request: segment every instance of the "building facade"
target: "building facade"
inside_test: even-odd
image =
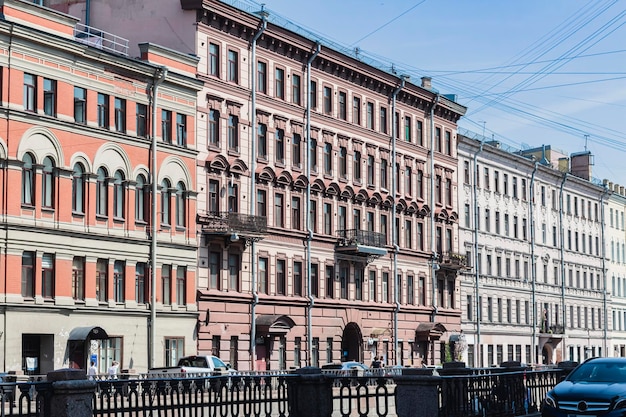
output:
[[[145,36],[161,30],[155,41],[199,56],[198,77],[205,84],[198,96],[197,123],[198,156],[197,171],[199,242],[198,270],[199,352],[217,354],[238,369],[282,369],[351,359],[367,362],[380,355],[387,364],[436,364],[450,355],[449,338],[461,331],[458,274],[466,259],[458,253],[456,123],[466,109],[432,89],[427,79],[421,84],[359,60],[352,51],[340,51],[257,10],[244,10],[219,1],[182,1],[177,11],[170,2],[161,2],[148,13],[125,3],[119,10],[114,3],[91,0],[94,26],[115,25],[125,37]],[[69,13],[85,19],[82,2],[52,1]],[[162,24],[165,18],[177,36],[163,37]],[[97,20],[107,15],[107,22]]]
[[[463,276],[461,289],[463,306],[462,327],[469,344],[467,360],[471,366],[493,366],[511,359],[530,364],[551,364],[566,360],[581,361],[592,356],[602,356],[608,354],[606,280],[604,254],[604,208],[608,194],[604,187],[590,181],[590,155],[586,153],[567,156],[548,147],[520,151],[506,150],[498,141],[478,140],[459,135],[459,205],[463,207],[460,225],[460,245],[472,260],[473,269]]]
[[[147,369],[149,361],[170,363],[185,349],[195,350],[197,335],[196,277],[197,273],[195,107],[200,83],[195,78],[196,58],[150,44],[140,45],[141,58],[128,58],[125,40],[93,31],[71,16],[24,0],[4,0],[1,4],[0,57],[0,200],[2,251],[0,255],[0,346],[3,370],[39,374],[67,366],[86,369],[93,360],[101,373],[115,360],[122,368]]]

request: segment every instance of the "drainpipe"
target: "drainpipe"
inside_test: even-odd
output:
[[[261,15],[261,25],[251,42],[251,60],[250,64],[251,68],[250,74],[251,90],[251,134],[250,173],[250,206],[249,210],[251,216],[255,216],[256,196],[255,172],[256,170],[256,146],[258,133],[256,123],[256,74],[255,70],[256,62],[256,47],[257,41],[266,29],[267,25],[266,19],[267,15],[262,6]],[[258,294],[256,270],[256,242],[252,239],[250,252],[252,287],[251,318],[251,336],[250,345],[251,369],[255,371],[256,363],[254,357],[256,349],[256,307],[258,303]]]
[[[86,0],[85,3],[85,26],[90,26],[91,8],[91,0]]]
[[[532,296],[531,304],[533,309],[532,336],[532,348],[534,352],[534,362],[537,363],[537,347],[536,343],[537,337],[536,331],[537,323],[536,294],[536,276],[535,253],[535,236],[534,213],[534,185],[535,177],[538,167],[538,161],[535,161],[531,177],[530,186],[529,211],[530,240],[531,260],[531,285],[532,287],[531,292]]]
[[[430,202],[431,208],[430,217],[431,259],[432,257],[431,266],[432,267],[431,274],[431,289],[432,287],[431,302],[433,307],[431,321],[435,323],[438,312],[437,300],[436,296],[437,286],[436,274],[439,269],[437,258],[435,234],[435,209],[434,164],[434,145],[435,141],[434,132],[434,110],[439,100],[439,94],[437,93],[434,98],[430,110],[430,150],[429,154],[430,164]]]
[[[481,332],[480,328],[481,316],[481,310],[479,284],[480,273],[479,272],[479,260],[478,241],[479,233],[478,229],[479,219],[477,193],[477,187],[479,175],[477,161],[478,155],[483,151],[484,139],[484,135],[482,141],[481,139],[479,150],[475,153],[473,158],[474,178],[473,190],[474,210],[474,245],[475,294],[476,322],[476,347],[478,355],[478,363],[479,367],[483,367],[483,355],[481,343]]]
[[[311,126],[310,122],[311,104],[311,94],[310,90],[311,80],[311,65],[321,50],[321,44],[316,42],[314,53],[308,59],[306,64],[307,78],[307,86],[306,90],[307,94],[306,103],[306,136],[307,140],[306,171],[307,178],[306,193],[306,209],[307,241],[306,245],[307,273],[307,297],[309,302],[307,306],[307,357],[307,365],[312,367],[312,311],[314,307],[314,298],[312,294],[311,281],[311,246],[314,231],[310,228],[311,204],[310,182],[311,174]]]
[[[608,356],[608,348],[607,344],[608,340],[608,335],[607,331],[608,323],[607,287],[606,260],[605,233],[605,214],[604,203],[605,197],[609,194],[610,190],[606,186],[601,196],[600,202],[601,218],[601,231],[602,263],[603,285],[603,312],[605,323],[603,327],[603,350],[604,356]]]
[[[565,284],[566,276],[565,272],[564,251],[564,236],[563,213],[563,189],[569,173],[565,172],[560,186],[559,195],[559,205],[560,203],[559,212],[560,240],[561,273],[562,280],[561,285],[561,295],[562,313],[564,328],[567,321],[566,316],[565,293]],[[563,341],[562,352],[562,357],[565,358],[565,341]]]
[[[168,71],[166,67],[160,67],[155,72],[152,90],[152,141],[151,146],[152,150],[151,161],[152,200],[151,215],[151,257],[150,261],[151,287],[150,313],[149,332],[150,336],[149,345],[149,368],[154,368],[156,339],[156,299],[157,277],[156,273],[158,220],[157,219],[157,194],[158,190],[157,179],[157,141],[156,137],[157,127],[157,109],[158,89],[161,83],[164,81]]]
[[[394,352],[396,364],[399,364],[398,359],[398,315],[400,310],[399,289],[400,281],[398,278],[398,270],[397,259],[399,250],[398,239],[398,229],[396,225],[397,184],[396,151],[396,96],[405,85],[407,75],[402,75],[400,79],[400,84],[392,93],[392,127],[391,132],[392,154],[392,188],[393,192],[392,215],[393,259],[394,289],[394,296],[395,306],[393,314],[394,332]]]

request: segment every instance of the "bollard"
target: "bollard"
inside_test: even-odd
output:
[[[96,382],[91,380],[86,380],[86,375],[84,370],[74,369],[58,369],[47,374],[47,381],[51,383],[51,388],[49,408],[49,414],[44,417],[93,417],[93,398],[96,388]]]

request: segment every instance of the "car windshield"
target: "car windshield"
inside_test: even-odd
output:
[[[621,363],[597,361],[592,361],[582,365],[571,373],[567,380],[573,382],[592,382],[615,383],[626,383],[626,362]]]

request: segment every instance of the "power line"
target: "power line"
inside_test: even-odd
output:
[[[425,2],[427,0],[422,0],[399,15],[377,28],[367,34],[349,45],[351,47],[355,46],[360,42],[374,34],[390,24],[397,20]]]

